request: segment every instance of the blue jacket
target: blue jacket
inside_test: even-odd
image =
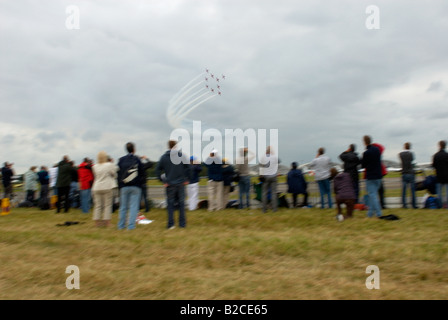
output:
[[[382,179],[383,174],[382,173],[381,158],[381,154],[380,149],[374,146],[368,145],[364,153],[361,162],[362,168],[364,168],[366,174],[365,176],[367,180],[373,180]]]
[[[173,185],[182,184],[187,181],[189,181],[190,169],[190,165],[186,158],[181,154],[179,152],[179,156],[180,163],[176,164],[172,162],[171,157],[171,151],[169,150],[164,154],[162,155],[160,159],[156,168],[156,174],[159,180],[169,185]],[[165,174],[165,178],[161,178],[163,173]]]
[[[190,177],[189,182],[190,184],[197,183],[198,183],[200,179],[199,175],[202,170],[202,166],[199,164],[192,164],[190,168]]]
[[[48,185],[49,183],[49,175],[47,171],[43,170],[42,170],[37,173],[39,181],[41,185]]]
[[[301,170],[299,169],[292,169],[288,172],[287,179],[288,189],[288,193],[298,194],[302,194],[306,192],[307,187],[307,183],[305,180]]]
[[[143,183],[141,182],[146,181],[146,177],[144,167],[139,157],[138,157],[131,153],[128,154],[120,158],[118,164],[119,169],[118,174],[118,184],[119,188],[131,186],[136,186],[141,188]],[[135,163],[139,164],[138,165],[138,178],[129,183],[125,185],[122,180],[121,178],[123,175],[124,171]]]

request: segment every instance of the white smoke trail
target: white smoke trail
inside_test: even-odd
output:
[[[194,103],[206,96],[212,93],[209,92],[211,91],[207,91],[191,101],[188,101],[190,102],[183,104],[181,108],[177,110],[177,114],[181,117],[184,116],[190,112],[191,110],[188,109],[189,106]]]
[[[193,82],[198,78],[202,76],[204,76],[204,72],[202,72],[202,73],[198,75],[195,77],[182,88],[170,99],[169,103],[170,103],[179,96],[182,92],[184,90],[189,86],[190,86],[192,82]]]
[[[206,74],[203,72],[192,79],[183,87],[170,99],[166,114],[167,119],[170,125],[174,128],[186,127],[192,123],[192,120],[185,119],[186,116],[195,109],[207,101],[217,96],[219,94],[214,93],[212,89],[208,90],[208,85],[191,93],[195,89],[200,85],[204,83],[207,79],[198,82],[198,78]],[[219,82],[218,78],[211,77],[218,82]],[[218,90],[219,86],[217,86]]]
[[[173,101],[169,103],[170,107],[175,108],[178,103],[190,92],[199,85],[203,84],[204,81],[201,81],[193,85],[187,90],[181,94]],[[201,88],[201,90],[206,90],[206,88]]]

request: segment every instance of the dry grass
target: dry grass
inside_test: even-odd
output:
[[[413,210],[389,209],[384,212],[398,214],[402,219],[396,222],[365,218],[365,212],[357,212],[354,219],[339,223],[334,220],[335,210],[307,209],[284,209],[276,213],[262,214],[260,210],[227,210],[213,214],[203,210],[187,212],[188,224],[186,229],[166,230],[166,210],[153,209],[147,217],[155,221],[148,225],[140,225],[133,231],[116,231],[117,214],[113,215],[113,227],[106,229],[94,228],[90,215],[84,215],[77,209],[65,215],[36,209],[15,208],[10,215],[0,217],[0,299],[87,299],[216,300],[235,300],[373,299],[448,299],[448,275],[445,270],[448,263],[448,210]],[[380,270],[380,290],[368,290],[364,284],[368,275],[365,271],[368,265],[377,265]],[[80,290],[68,290],[65,285],[68,275],[65,271],[68,265],[77,265],[80,271]],[[65,221],[78,221],[86,223],[67,227],[54,226]]]

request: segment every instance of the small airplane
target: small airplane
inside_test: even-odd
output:
[[[219,78],[216,78],[216,81],[219,82]]]
[[[218,91],[218,94],[221,95],[221,93],[222,92]]]
[[[220,87],[221,86],[217,85],[217,88],[220,89]]]
[[[212,87],[211,92],[214,92],[214,89]]]
[[[205,86],[208,90],[209,86],[208,85]]]

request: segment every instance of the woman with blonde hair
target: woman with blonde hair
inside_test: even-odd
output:
[[[117,188],[117,176],[118,166],[109,161],[109,157],[105,151],[100,151],[97,156],[97,163],[92,168],[94,176],[94,182],[92,188],[94,204],[93,219],[97,227],[107,227],[110,223],[113,206],[113,192],[114,188]]]

